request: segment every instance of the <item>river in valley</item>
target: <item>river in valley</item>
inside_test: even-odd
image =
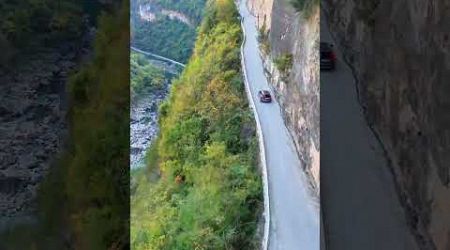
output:
[[[131,102],[130,111],[130,164],[131,168],[135,168],[142,167],[145,162],[145,155],[146,151],[158,134],[158,107],[168,94],[168,82],[164,90],[150,90],[138,96],[132,98]]]
[[[130,111],[130,167],[133,169],[141,167],[145,165],[145,155],[147,150],[158,134],[158,108],[162,101],[167,97],[172,76],[174,75],[166,74],[166,78],[164,88],[155,90],[156,89],[149,89],[136,96],[131,96]]]

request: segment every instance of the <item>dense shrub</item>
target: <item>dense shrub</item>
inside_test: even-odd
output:
[[[98,28],[96,35],[93,58],[87,61],[70,79],[68,85],[68,95],[70,99],[70,109],[68,114],[70,138],[67,142],[67,150],[61,154],[40,186],[39,196],[39,224],[20,227],[6,235],[1,235],[0,242],[7,245],[6,249],[127,249],[129,245],[129,171],[129,70],[129,24],[129,11],[126,0],[119,10],[106,12],[98,18]],[[38,3],[46,1],[32,1]],[[53,1],[61,3],[65,1]]]
[[[78,249],[119,249],[127,246],[129,242],[129,229],[128,225],[129,209],[126,205],[129,201],[129,136],[129,83],[130,77],[129,72],[125,69],[129,68],[129,29],[127,0],[117,15],[102,15],[99,20],[99,29],[96,35],[95,48],[95,55],[92,61],[71,79],[69,86],[72,102],[70,111],[71,131],[71,145],[62,162],[66,171],[63,179],[65,196],[69,205],[67,212],[71,229],[77,240]],[[75,89],[83,92],[85,97],[81,100],[77,100]]]
[[[274,63],[277,68],[281,73],[286,74],[292,68],[293,60],[292,54],[283,54],[276,58],[275,57]]]
[[[130,85],[132,95],[139,94],[143,91],[147,89],[161,89],[164,85],[165,77],[163,71],[150,63],[143,55],[131,51],[130,60],[130,70],[131,78]]]
[[[259,30],[258,35],[258,39],[262,52],[267,55],[270,53],[270,46],[269,35],[269,31],[267,28],[266,24],[265,22]]]
[[[236,9],[232,0],[211,1],[200,29],[193,56],[182,75],[173,83],[171,93],[168,99],[160,108],[160,136],[155,149],[151,149],[147,174],[136,174],[132,183],[136,183],[131,202],[131,239],[133,249],[175,249],[179,250],[204,249],[256,249],[259,243],[255,238],[258,216],[262,202],[261,183],[256,166],[257,144],[255,137],[254,119],[246,101],[240,70],[240,58],[239,49],[242,37]],[[149,179],[148,172],[156,172],[160,177],[155,182]]]
[[[135,22],[133,27],[132,44],[140,49],[147,51],[184,63],[186,62],[192,53],[192,50],[195,40],[196,33],[195,28],[189,26],[177,20],[172,20],[166,17],[152,23],[143,21]]]

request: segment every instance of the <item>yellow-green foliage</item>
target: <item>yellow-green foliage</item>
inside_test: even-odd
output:
[[[277,68],[281,73],[285,74],[290,70],[291,70],[293,62],[293,58],[292,54],[283,54],[278,57],[274,59],[274,63]]]
[[[126,246],[128,242],[128,208],[125,204],[129,203],[129,178],[128,174],[129,160],[129,96],[130,90],[129,83],[130,79],[129,70],[129,51],[128,47],[129,35],[128,7],[125,3],[117,16],[101,16],[100,21],[100,28],[96,36],[94,60],[76,75],[72,79],[70,83],[70,91],[72,99],[71,116],[71,140],[72,146],[64,160],[67,168],[67,172],[64,180],[67,199],[69,206],[68,210],[69,222],[77,240],[78,249],[115,249]]]
[[[257,146],[255,135],[254,121],[246,100],[240,70],[240,58],[239,49],[242,37],[236,9],[232,0],[218,0],[209,2],[203,23],[200,29],[193,56],[180,78],[173,83],[170,97],[160,108],[160,136],[158,142],[151,150],[148,171],[159,169],[160,178],[154,181],[141,171],[133,176],[137,185],[132,188],[131,208],[131,245],[133,249],[257,249],[258,243],[255,234],[262,200],[261,191],[261,181],[256,167],[257,161]]]
[[[26,40],[40,38],[45,35],[48,40],[52,36],[69,36],[74,38],[81,33],[81,28],[83,6],[79,1],[67,0],[54,1],[50,0],[22,0],[20,1],[2,1],[0,4],[0,14],[0,32],[10,38],[12,42],[23,43],[20,39]]]
[[[260,47],[262,51],[265,55],[269,55],[270,53],[270,49],[269,32],[266,26],[266,25],[265,21],[262,26],[259,30],[258,36],[258,40],[260,44]]]
[[[70,111],[69,116],[70,137],[67,150],[51,168],[50,172],[41,185],[39,192],[39,224],[35,226],[23,226],[0,238],[1,248],[3,243],[7,244],[6,249],[68,249],[68,245],[73,249],[126,249],[129,244],[129,185],[129,79],[129,34],[128,7],[125,0],[119,13],[103,14],[100,18],[95,43],[94,59],[85,65],[69,80]]]
[[[47,216],[57,214],[63,209],[62,216],[67,223],[62,225],[60,221],[55,223],[61,228],[65,228],[74,235],[74,243],[77,249],[108,249],[126,245],[128,241],[128,207],[123,205],[129,201],[128,185],[129,133],[129,71],[124,69],[129,68],[129,53],[128,44],[129,36],[128,7],[124,4],[120,13],[115,15],[102,15],[99,20],[99,26],[95,42],[95,52],[93,60],[83,67],[69,82],[69,92],[71,101],[70,116],[70,140],[69,149],[62,158],[60,164],[53,169],[42,189],[44,210]],[[60,205],[66,203],[66,208]]]
[[[131,52],[130,57],[130,88],[132,96],[137,95],[146,90],[153,89],[162,89],[164,85],[164,71],[153,65],[146,59],[144,55],[139,54],[135,52]]]

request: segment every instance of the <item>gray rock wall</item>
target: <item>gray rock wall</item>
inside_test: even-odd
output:
[[[337,39],[357,80],[361,104],[365,107],[366,118],[384,145],[396,180],[401,199],[408,212],[408,219],[423,249],[450,249],[450,174],[450,81],[450,45],[448,28],[450,24],[450,2],[445,0],[428,1],[412,0],[371,0],[365,1],[343,0],[328,0],[321,3],[327,14],[331,31]]]
[[[274,88],[277,98],[281,105],[286,124],[293,138],[304,169],[310,174],[312,184],[316,187],[316,191],[319,191],[320,183],[320,114],[319,61],[318,45],[319,33],[319,11],[318,7],[308,19],[303,18],[301,14],[296,12],[288,0],[273,1],[271,9],[269,6],[270,2],[266,0],[250,0],[249,5],[254,15],[266,16],[265,21],[270,20],[270,25],[266,24],[269,33],[270,53],[262,55],[267,75]],[[273,62],[284,54],[291,54],[293,58],[293,65],[287,74],[280,72]],[[263,23],[259,23],[262,28]]]

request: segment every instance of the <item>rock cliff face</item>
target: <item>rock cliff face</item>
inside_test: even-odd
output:
[[[266,24],[266,27],[270,27],[271,23],[272,15],[273,4],[274,5],[273,0],[248,0],[248,5],[249,9],[252,13],[252,14],[257,16],[258,26],[261,27]]]
[[[81,46],[69,44],[55,48],[41,49],[31,55],[22,55],[12,67],[0,67],[0,125],[0,219],[0,231],[19,223],[33,221],[33,213],[36,208],[36,197],[38,188],[63,146],[67,130],[66,116],[68,103],[66,95],[66,83],[70,75],[77,67],[82,57],[88,55],[92,37],[87,37]]]
[[[318,49],[320,8],[316,7],[308,18],[304,18],[302,14],[296,12],[288,0],[275,1],[269,0],[249,0],[248,5],[253,14],[259,17],[259,27],[265,31],[270,49],[263,50],[262,56],[267,75],[273,86],[276,96],[282,107],[286,124],[292,135],[304,169],[311,175],[311,182],[319,192],[320,177],[319,173],[320,165],[320,126],[319,121],[320,117],[319,92],[319,56]],[[292,55],[292,67],[287,72],[283,72],[274,62],[284,55]]]
[[[366,118],[384,146],[394,174],[401,199],[408,212],[409,222],[414,231],[422,249],[450,249],[450,174],[450,97],[450,45],[448,28],[450,23],[450,2],[445,0],[428,1],[410,0],[391,1],[385,0],[356,1],[352,0],[328,0],[322,2],[330,27],[356,77],[361,104],[365,108]]]

